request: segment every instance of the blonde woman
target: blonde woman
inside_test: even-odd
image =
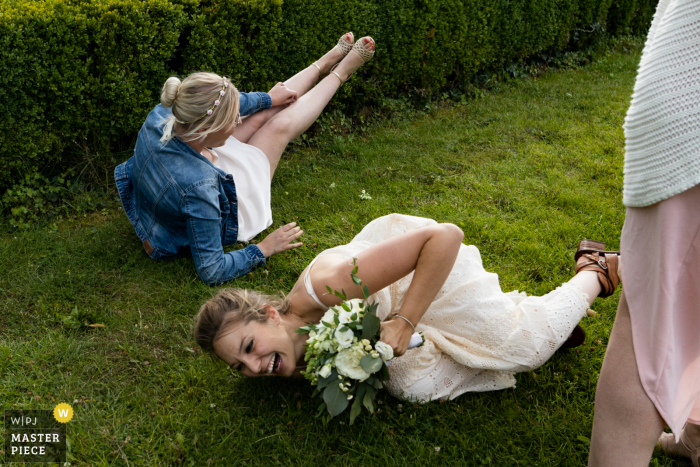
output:
[[[284,301],[239,289],[226,289],[203,305],[196,319],[195,338],[202,350],[212,352],[228,365],[246,376],[297,376],[304,365],[304,345],[308,335],[295,333],[296,329],[311,322],[319,323],[328,307],[339,304],[338,298],[325,292],[327,286],[355,297],[363,296],[361,290],[351,279],[352,258],[356,258],[358,275],[374,294],[369,299],[379,304],[377,314],[382,321],[380,339],[393,347],[395,357],[389,368],[391,378],[386,387],[395,397],[424,401],[457,397],[465,392],[503,389],[515,385],[514,373],[533,370],[546,362],[561,345],[573,346],[582,343],[573,332],[596,296],[610,296],[619,284],[619,257],[617,253],[600,251],[605,244],[590,241],[582,242],[577,253],[576,275],[561,287],[541,297],[515,292],[503,293],[497,275],[484,270],[478,248],[462,244],[463,232],[453,224],[439,224],[433,220],[397,214],[393,214],[372,221],[349,243],[322,252],[306,267]],[[426,337],[424,346],[407,350],[411,336],[416,329]]]
[[[225,253],[223,247],[239,241],[248,241],[271,225],[270,182],[286,145],[305,131],[315,121],[341,84],[357,69],[374,55],[374,42],[369,36],[355,42],[350,32],[340,38],[337,45],[316,62],[266,93],[240,93],[228,79],[212,73],[195,73],[182,80],[172,77],[167,80],[161,93],[161,102],[149,115],[139,133],[133,158],[115,168],[115,180],[125,212],[149,256],[154,259],[167,259],[191,253],[199,277],[208,284],[213,285],[233,279],[264,263],[268,256],[302,245],[295,242],[303,232],[295,223],[288,224],[271,233],[257,245],[252,244],[243,249]],[[322,75],[327,76],[316,84]]]

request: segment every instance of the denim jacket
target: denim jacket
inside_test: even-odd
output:
[[[214,285],[236,278],[265,263],[265,257],[258,247],[252,244],[240,250],[224,253],[223,246],[237,242],[238,226],[236,189],[232,175],[225,173],[176,136],[164,145],[160,142],[165,118],[171,115],[171,109],[158,105],[149,114],[138,135],[133,157],[115,168],[115,182],[125,212],[149,256],[154,259],[169,259],[187,254],[188,246],[199,277],[207,284]],[[271,97],[266,93],[240,93],[240,109],[242,117],[271,106]]]

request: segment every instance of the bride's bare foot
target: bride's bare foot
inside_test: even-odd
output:
[[[661,448],[664,453],[671,456],[689,458],[700,457],[700,449],[697,448],[700,446],[700,426],[689,423],[686,424],[680,437],[679,443],[675,441],[675,436],[671,433],[663,433],[659,439],[657,446]]]
[[[363,64],[367,62],[374,52],[375,46],[374,40],[370,37],[363,37],[355,45],[353,49],[337,66],[333,71],[343,83],[347,80],[353,72],[360,68]],[[359,47],[365,50],[355,50]]]
[[[343,59],[345,55],[341,49],[351,48],[354,43],[354,37],[351,31],[340,37],[339,43],[343,42],[348,45],[341,47],[338,45],[335,46],[314,64],[319,70],[321,76],[327,75],[334,66]]]

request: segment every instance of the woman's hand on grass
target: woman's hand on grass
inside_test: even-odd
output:
[[[294,222],[283,226],[270,233],[267,237],[258,244],[258,246],[263,254],[267,258],[273,255],[284,251],[302,246],[303,242],[291,243],[302,235],[303,231]]]
[[[393,318],[393,319],[381,323],[381,337],[380,341],[384,342],[392,347],[395,357],[403,355],[408,349],[413,330],[407,322],[402,319]]]
[[[280,82],[275,85],[268,93],[272,100],[272,106],[288,105],[296,101],[297,97],[297,92],[286,87],[284,83]]]

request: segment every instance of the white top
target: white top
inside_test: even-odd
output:
[[[398,398],[422,401],[445,398],[452,399],[468,391],[486,391],[506,388],[515,386],[514,373],[533,370],[543,364],[568,337],[575,326],[586,314],[588,306],[586,294],[569,283],[542,297],[530,297],[518,292],[502,293],[497,275],[484,270],[478,249],[474,246],[462,245],[455,263],[445,283],[416,327],[425,337],[424,345],[407,351],[403,356],[393,358],[389,370],[391,379],[385,383],[389,392]],[[414,229],[435,224],[433,220],[397,214],[392,214],[372,221],[350,243],[324,251],[319,255],[336,254],[349,258],[380,242]],[[369,300],[378,302],[377,316],[382,320],[389,319],[399,311],[413,277],[412,273],[372,295]],[[309,282],[307,290],[311,296],[313,288]]]
[[[261,150],[253,146],[241,142],[232,136],[230,136],[224,146],[210,150],[214,157],[214,165],[233,176],[238,202],[238,241],[247,242],[266,229],[272,224],[270,170],[269,160]]]
[[[654,204],[684,191],[700,183],[700,0],[660,0],[646,42],[640,64],[631,105],[628,111],[624,126],[626,141],[624,176],[623,203],[629,207],[642,207]]]

